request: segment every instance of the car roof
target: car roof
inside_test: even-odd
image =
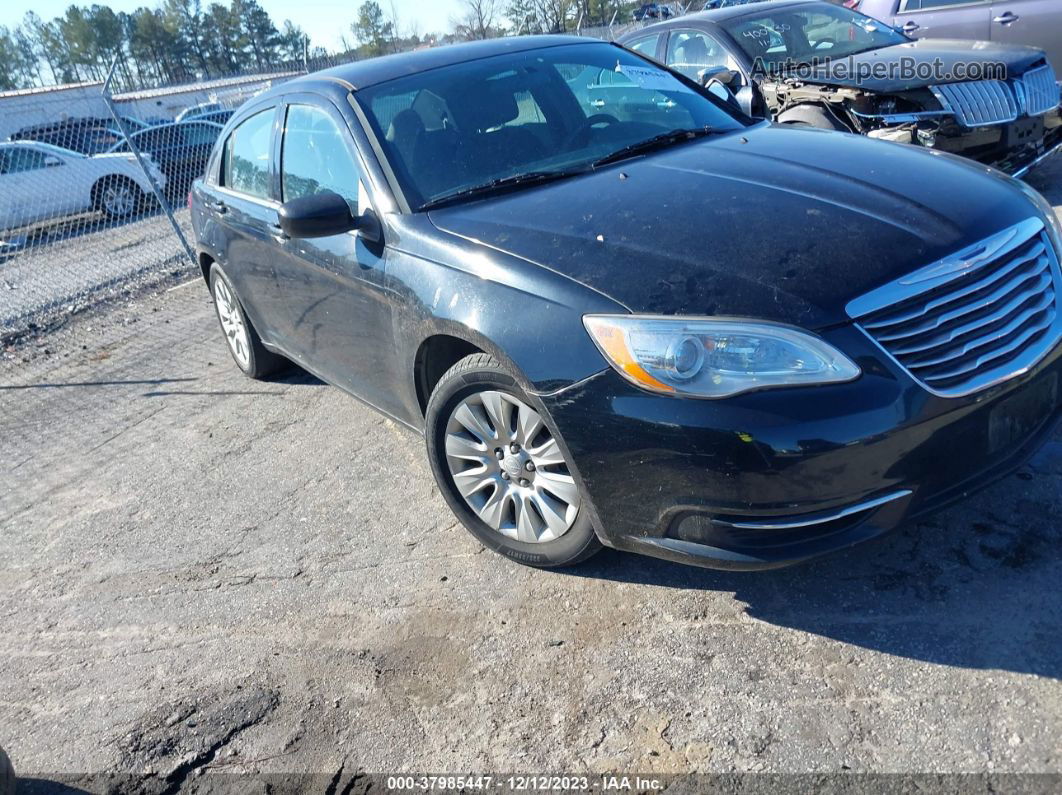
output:
[[[456,44],[373,58],[312,73],[281,84],[261,94],[259,100],[282,95],[324,83],[340,84],[350,90],[362,89],[398,78],[433,69],[500,55],[576,44],[610,46],[601,40],[567,35],[539,35],[510,37]]]
[[[175,127],[186,126],[194,124],[204,124],[221,129],[224,126],[206,119],[194,118],[151,126],[137,131],[133,133],[134,136],[144,133],[157,131]]]

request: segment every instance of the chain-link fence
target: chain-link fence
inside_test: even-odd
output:
[[[0,174],[0,348],[49,330],[71,315],[106,300],[194,275],[195,266],[182,236],[190,236],[186,198],[192,182],[202,172],[223,125],[242,103],[268,88],[303,73],[343,63],[344,59],[324,58],[253,73],[111,93],[109,81],[8,92],[0,96]],[[580,35],[610,40],[653,21],[615,18],[608,26],[576,28]]]
[[[201,174],[225,121],[246,99],[301,72],[286,70],[111,94],[105,82],[13,93],[0,99],[6,106],[2,122],[7,140],[0,144],[0,333],[5,343],[52,326],[65,317],[103,299],[156,283],[181,278],[195,269],[180,235],[190,235],[186,197],[194,179]]]

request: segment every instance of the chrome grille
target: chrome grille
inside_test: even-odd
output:
[[[932,393],[948,397],[963,396],[1005,381],[1030,369],[1052,349],[1062,335],[1062,319],[1056,299],[1061,276],[1058,258],[1041,219],[1029,219],[984,241],[852,301],[846,308],[850,318],[900,365]]]
[[[1060,93],[1054,69],[1048,64],[1025,73],[1021,83],[1025,97],[1024,102],[1026,111],[1029,116],[1035,116],[1044,114],[1058,107],[1060,103]]]
[[[1015,94],[1006,82],[995,80],[981,81],[947,84],[932,87],[932,91],[944,108],[954,113],[957,121],[962,125],[968,127],[975,127],[1010,122],[1018,118],[1018,106]]]

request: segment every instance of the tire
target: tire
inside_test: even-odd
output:
[[[138,185],[129,178],[121,176],[112,176],[99,181],[93,188],[96,207],[110,220],[123,220],[136,216],[143,208],[145,204],[145,195]]]
[[[602,548],[593,528],[586,495],[574,477],[565,449],[550,418],[530,399],[510,373],[491,356],[480,353],[467,356],[444,373],[432,393],[427,406],[425,435],[429,461],[436,481],[446,501],[463,525],[485,546],[518,563],[538,567],[572,566],[587,559]],[[478,433],[470,431],[457,417],[468,417],[463,408],[476,414]],[[466,498],[456,482],[460,478],[467,492],[485,482],[485,487]],[[509,430],[500,429],[505,423],[489,419],[507,413]],[[494,520],[498,527],[492,526],[483,517]],[[484,503],[477,509],[472,502]],[[541,419],[541,428],[533,422]]]
[[[0,795],[15,795],[16,787],[16,778],[13,767],[9,758],[2,748],[0,748]]]
[[[288,367],[287,360],[265,348],[259,335],[249,320],[230,280],[219,265],[215,264],[210,269],[210,290],[216,314],[232,358],[242,372],[252,379],[262,379]]]

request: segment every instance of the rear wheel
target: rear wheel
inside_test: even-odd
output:
[[[472,354],[454,365],[440,380],[429,400],[426,418],[426,437],[429,457],[435,478],[448,504],[469,531],[486,546],[518,562],[543,567],[574,565],[600,549],[582,493],[555,430],[510,374],[488,354]]]
[[[210,271],[210,286],[216,312],[232,358],[244,374],[252,378],[261,379],[286,367],[288,363],[284,358],[267,350],[247,316],[231,282],[221,268],[215,264]]]
[[[101,181],[95,188],[96,202],[97,206],[109,220],[118,220],[128,218],[133,216],[142,209],[145,203],[145,198],[142,190],[130,179],[120,176],[114,176]]]

